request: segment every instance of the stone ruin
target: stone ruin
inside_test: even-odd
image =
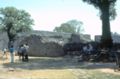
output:
[[[72,42],[74,43],[75,42],[77,43],[82,42],[86,42],[91,41],[91,39],[87,39],[83,37],[85,36],[81,35],[66,33],[59,33],[55,32],[39,31],[33,31],[31,32],[22,33],[18,34],[18,36],[14,39],[16,39],[14,43],[14,46],[17,51],[19,45],[23,44],[28,43],[29,47],[30,45],[29,51],[29,55],[32,56],[46,56],[55,57],[62,56],[66,55],[66,52],[63,51],[63,48],[64,44]],[[2,49],[6,47],[7,47],[8,40],[7,35],[6,33],[1,33],[0,40],[0,49]]]
[[[8,47],[8,40],[7,33],[3,32],[0,32],[0,50],[4,50],[3,49]]]
[[[31,35],[27,37],[26,37],[22,40],[18,42],[19,41],[14,42],[16,43],[16,47],[18,47],[18,45],[27,43],[28,44],[30,48],[29,51],[29,55],[36,56],[61,56],[65,55],[64,51],[62,49],[62,45],[61,45],[58,43],[54,41],[50,41],[50,38],[47,38],[35,35]]]

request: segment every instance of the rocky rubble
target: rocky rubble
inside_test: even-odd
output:
[[[62,56],[65,55],[65,54],[62,48],[62,44],[61,46],[58,42],[57,43],[55,39],[52,40],[51,38],[38,36],[36,35],[31,35],[29,36],[24,38],[19,44],[29,43],[27,44],[30,46],[29,51],[29,55],[36,56],[56,56],[54,57],[58,56]]]

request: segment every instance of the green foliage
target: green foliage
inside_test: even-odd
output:
[[[70,25],[66,23],[63,23],[63,25],[62,23],[60,27],[55,27],[54,31],[56,32],[60,32],[71,33],[75,33],[75,29],[74,31],[75,28]]]
[[[30,14],[23,10],[19,10],[13,7],[7,7],[5,8],[0,8],[0,30],[2,31],[6,31],[8,34],[9,40],[13,39],[17,34],[17,33],[22,32],[28,31],[32,30],[32,27],[31,27],[33,24],[33,18],[32,20]]]
[[[82,1],[89,3],[87,4],[91,4],[95,6],[95,8],[100,9],[100,15],[102,18],[102,14],[101,7],[105,5],[109,5],[109,18],[112,20],[114,20],[117,14],[116,13],[115,6],[115,2],[118,0],[84,0]]]
[[[100,10],[100,15],[101,13],[100,17],[102,21],[102,33],[101,42],[101,46],[107,47],[111,47],[113,44],[111,35],[110,26],[110,19],[115,19],[116,13],[114,6],[115,8],[115,2],[118,0],[83,0],[83,1],[93,5]]]
[[[78,34],[82,32],[83,30],[82,25],[83,23],[79,21],[75,20],[71,20],[65,23],[62,23],[59,27],[55,27],[54,31],[56,32],[60,32],[71,33],[78,33]]]

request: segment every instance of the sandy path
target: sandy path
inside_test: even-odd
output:
[[[30,62],[22,62],[18,60],[18,56],[15,56],[15,63],[11,64],[10,62],[10,58],[8,54],[8,59],[4,59],[0,57],[0,78],[7,79],[7,78],[10,79],[18,79],[16,78],[21,79],[21,78],[24,79],[33,79],[31,78],[36,79],[36,78],[43,79],[77,79],[77,78],[76,74],[80,75],[82,72],[84,76],[84,71],[81,70],[83,66],[83,69],[88,69],[92,71],[99,71],[104,73],[108,73],[118,75],[120,75],[120,73],[116,72],[114,72],[114,70],[115,64],[113,63],[97,63],[81,62],[83,63],[75,62],[77,61],[73,59],[61,58],[55,58],[41,57],[35,58],[37,57],[30,57]],[[73,73],[74,72],[76,73]],[[81,73],[78,73],[79,72]]]

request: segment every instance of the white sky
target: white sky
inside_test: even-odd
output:
[[[35,23],[36,24],[32,27],[36,30],[52,31],[56,26],[61,26],[59,25],[70,20],[75,19],[83,22],[83,26],[85,31],[83,32],[86,34],[91,34],[93,39],[94,34],[95,35],[100,35],[102,31],[101,30],[101,20],[100,20],[98,15],[99,13],[100,12],[91,5],[86,4],[88,3],[83,3],[82,0],[0,0],[0,7],[13,6],[19,9],[21,9],[25,10],[30,13],[32,18],[34,19]],[[120,5],[120,0],[117,0],[116,7],[117,12],[117,16],[115,20],[113,21],[111,21],[111,31],[114,32],[120,33],[119,29],[120,27],[120,6],[117,5]]]

